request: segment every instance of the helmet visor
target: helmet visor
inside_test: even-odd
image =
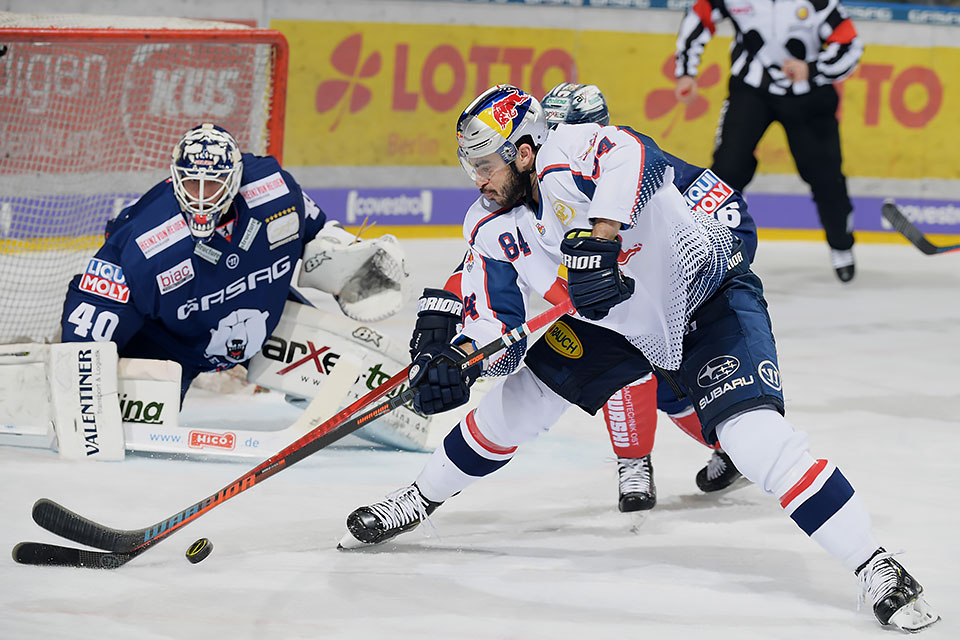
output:
[[[486,182],[499,171],[504,169],[516,159],[517,153],[516,147],[507,140],[496,152],[476,157],[470,157],[462,147],[458,151],[458,157],[462,166],[468,177],[475,182]]]

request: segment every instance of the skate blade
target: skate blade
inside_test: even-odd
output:
[[[908,632],[915,633],[932,625],[940,620],[940,616],[926,600],[921,595],[915,600],[905,605],[896,611],[890,618],[888,623]]]
[[[634,534],[638,534],[643,525],[647,520],[651,510],[642,510],[640,511],[628,512],[623,515],[626,515],[630,523],[629,527],[629,531]]]
[[[373,546],[375,546],[363,542],[354,537],[348,530],[339,541],[337,547],[338,550],[350,550]]]

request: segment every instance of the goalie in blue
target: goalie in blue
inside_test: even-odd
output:
[[[71,281],[62,314],[62,341],[115,341],[120,357],[173,360],[182,366],[181,399],[198,373],[232,368],[255,355],[278,323],[287,300],[298,259],[324,268],[306,269],[298,282],[336,295],[343,311],[354,319],[367,322],[395,313],[402,301],[403,256],[392,235],[355,245],[356,238],[329,219],[273,157],[242,153],[232,134],[209,122],[189,130],[173,148],[170,177],[156,185],[108,223],[106,240],[82,272]]]

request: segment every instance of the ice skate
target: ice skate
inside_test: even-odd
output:
[[[744,478],[725,452],[719,449],[714,451],[706,466],[699,471],[696,476],[696,483],[699,489],[707,494],[730,488]]]
[[[348,516],[346,522],[348,530],[338,544],[338,549],[354,549],[378,544],[391,539],[400,534],[413,529],[429,516],[442,503],[430,501],[423,497],[417,486],[413,484],[393,492],[383,500],[368,506],[359,507]]]
[[[855,277],[855,269],[854,258],[852,250],[841,250],[831,249],[831,260],[837,276],[840,281],[844,283],[850,282]]]
[[[869,600],[872,605],[875,616],[882,625],[892,625],[904,631],[915,632],[930,626],[939,620],[940,616],[927,602],[923,596],[923,588],[892,556],[896,554],[885,552],[884,548],[879,548],[870,559],[856,571],[860,584],[860,594],[858,606]]]
[[[621,457],[617,459],[619,479],[619,511],[626,513],[630,512],[651,510],[656,504],[656,487],[654,482],[651,455],[640,458],[627,458]]]

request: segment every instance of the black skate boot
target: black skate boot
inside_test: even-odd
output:
[[[443,503],[430,501],[423,497],[417,486],[413,484],[393,492],[383,500],[368,506],[359,507],[348,516],[346,522],[348,530],[338,545],[338,549],[352,549],[381,543],[416,527]]]
[[[656,489],[653,476],[653,469],[650,454],[642,458],[618,458],[619,490],[619,512],[630,512],[650,510],[656,505]]]
[[[882,625],[893,625],[904,631],[915,632],[933,624],[940,619],[939,614],[923,599],[923,588],[897,561],[892,559],[893,553],[888,553],[881,547],[856,572],[860,582],[860,597],[858,606],[869,598],[871,602],[875,616]]]
[[[696,484],[700,490],[707,493],[719,491],[729,487],[743,477],[724,451],[717,449],[713,453],[706,466],[699,471],[696,476]]]

